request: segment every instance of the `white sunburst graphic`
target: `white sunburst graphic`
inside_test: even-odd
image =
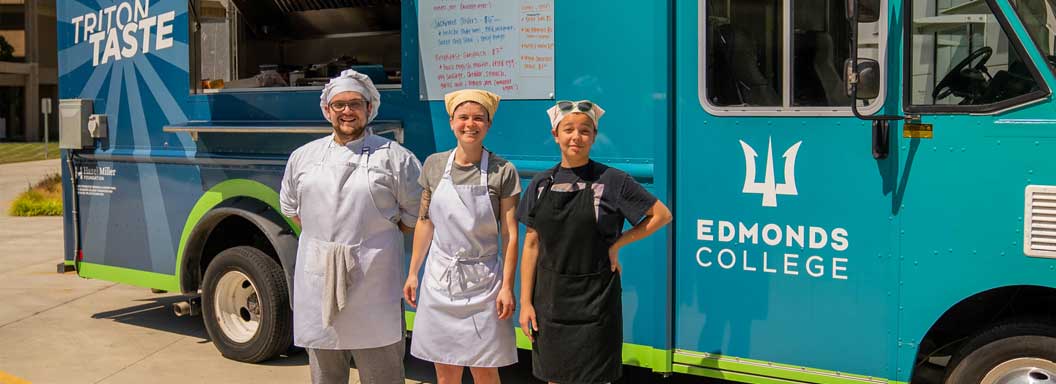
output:
[[[186,80],[189,66],[187,43],[175,40],[177,28],[188,28],[177,18],[187,13],[187,2],[183,0],[109,0],[70,0],[60,2],[58,18],[59,28],[60,42],[65,47],[58,52],[60,83],[63,89],[75,88],[73,92],[65,91],[62,97],[94,100],[95,113],[105,113],[110,121],[111,143],[117,143],[119,136],[124,144],[120,147],[97,150],[97,154],[116,153],[138,157],[150,157],[153,145],[151,130],[159,137],[163,125],[187,122],[187,118],[182,105],[147,56],[152,56],[179,70],[166,69],[166,76],[179,76]],[[137,162],[138,184],[143,202],[145,222],[151,255],[170,255],[175,251],[156,164],[152,162]],[[88,216],[107,224],[110,213],[110,199],[96,199],[89,208]],[[169,149],[182,149],[183,156],[193,157],[196,146],[187,133],[173,134],[175,141]],[[107,229],[103,226],[86,226],[86,238],[105,238]],[[148,105],[163,113],[164,122],[154,116],[147,117],[145,110]],[[157,270],[159,260],[152,257],[152,262]],[[81,74],[91,69],[86,81]],[[126,143],[130,137],[131,149]],[[129,116],[121,116],[122,110]]]

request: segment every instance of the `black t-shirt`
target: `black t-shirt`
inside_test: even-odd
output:
[[[559,167],[554,177],[552,191],[576,191],[585,188],[587,181],[593,182],[595,217],[599,226],[599,231],[610,244],[615,242],[621,235],[625,219],[633,225],[639,223],[658,199],[625,172],[591,160],[587,165],[574,168]],[[523,194],[517,210],[517,220],[529,227],[533,227],[532,219],[529,215],[541,195],[542,189],[551,183],[547,180],[552,170],[547,170],[536,175]]]

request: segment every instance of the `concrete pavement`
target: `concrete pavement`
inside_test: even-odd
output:
[[[60,172],[60,161],[56,159],[49,160],[15,163],[0,165],[0,207],[3,207],[4,217],[11,202],[15,199],[19,193],[25,191],[28,186],[33,184],[50,174],[55,174]]]

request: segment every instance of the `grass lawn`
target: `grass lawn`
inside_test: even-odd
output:
[[[52,174],[46,178],[19,195],[9,209],[9,214],[13,216],[58,216],[62,215],[62,182],[60,174]]]
[[[28,161],[40,160],[44,160],[44,156],[43,143],[39,142],[35,143],[0,143],[0,164]],[[57,142],[51,142],[48,146],[48,159],[54,159],[59,158],[59,148]]]

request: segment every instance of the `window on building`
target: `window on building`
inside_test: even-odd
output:
[[[1023,58],[1019,45],[1009,39],[1006,31],[985,0],[941,0],[937,1],[913,1],[910,5],[910,42],[907,63],[909,85],[908,98],[912,106],[941,106],[952,111],[957,110],[957,106],[972,106],[964,109],[970,111],[981,111],[978,106],[989,105],[997,108],[998,104],[1039,90],[1039,82],[1030,63]]]
[[[0,0],[0,61],[22,61],[25,56],[25,3],[21,0]]]
[[[705,62],[705,96],[710,105],[729,109],[767,107],[763,109],[807,109],[818,107],[830,110],[834,107],[849,107],[850,99],[847,95],[843,71],[844,62],[850,58],[850,23],[846,20],[845,0],[708,0],[704,2],[706,20],[705,43],[701,59]],[[880,22],[859,24],[858,55],[862,58],[879,59]]]
[[[369,76],[379,86],[400,84],[400,0],[379,0],[371,1],[349,0],[316,1],[306,0],[197,0],[198,38],[197,88],[210,92],[217,90],[288,89],[295,87],[319,87],[345,69],[354,69]]]

